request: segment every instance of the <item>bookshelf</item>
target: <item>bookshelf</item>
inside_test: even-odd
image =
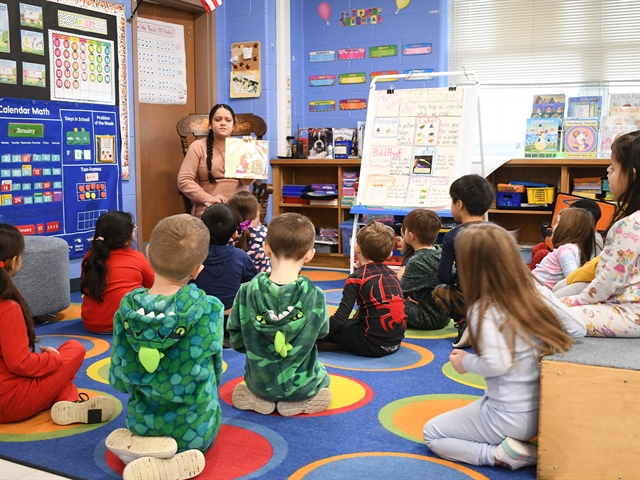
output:
[[[271,159],[272,175],[272,181],[274,189],[272,197],[274,216],[287,212],[296,212],[309,217],[316,227],[333,228],[338,229],[339,234],[338,253],[317,253],[309,265],[332,268],[349,268],[349,252],[342,252],[342,232],[340,228],[340,223],[349,219],[350,206],[340,206],[340,200],[342,193],[342,172],[359,172],[361,161],[358,157],[353,159],[323,159],[319,160],[301,159]],[[282,194],[283,186],[289,184],[312,184],[315,183],[323,183],[338,184],[339,194],[338,205],[311,205],[283,203]]]
[[[571,193],[573,186],[573,179],[583,177],[606,177],[606,170],[610,163],[610,159],[596,158],[558,158],[548,159],[526,158],[517,158],[507,162],[486,177],[495,187],[498,183],[508,183],[513,180],[544,183],[557,187],[555,192]],[[520,229],[518,239],[519,243],[537,243],[541,241],[542,235],[542,223],[550,223],[552,219],[553,209],[502,209],[492,208],[488,211],[489,220],[502,226],[508,230]]]

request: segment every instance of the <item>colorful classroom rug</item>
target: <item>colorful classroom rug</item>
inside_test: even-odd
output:
[[[254,412],[236,410],[230,405],[233,387],[242,380],[245,356],[229,349],[224,350],[224,376],[219,391],[222,405],[223,423],[214,447],[206,454],[206,468],[197,479],[287,479],[291,480],[382,479],[390,478],[447,480],[488,479],[502,480],[535,479],[534,467],[512,472],[503,468],[475,467],[444,460],[433,455],[422,442],[422,429],[425,422],[436,415],[468,404],[481,396],[485,386],[483,377],[469,374],[459,375],[451,367],[448,358],[455,329],[449,327],[435,332],[408,331],[401,349],[393,355],[380,359],[361,358],[342,352],[321,352],[319,357],[331,375],[332,404],[325,413],[286,418],[275,414],[264,416]],[[107,424],[59,426],[52,424],[48,410],[20,423],[0,425],[0,457],[70,477],[95,480],[120,478],[124,465],[104,447],[104,440],[113,429],[126,426],[120,406],[117,416]],[[91,395],[102,394],[115,396],[123,406],[127,397],[108,386],[111,335],[89,335],[80,322],[79,294],[73,294],[71,307],[59,315],[59,321],[35,327],[42,345],[57,346],[71,338],[79,340],[87,350],[85,361],[76,379],[77,386]],[[344,271],[306,270],[306,274],[325,290],[330,311],[336,311],[346,275]]]

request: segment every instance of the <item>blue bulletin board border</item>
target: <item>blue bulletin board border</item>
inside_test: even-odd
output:
[[[122,199],[120,113],[118,106],[83,103],[0,98],[0,222],[14,225],[25,235],[43,235],[60,237],[69,243],[69,258],[81,258],[90,247],[96,221],[101,213],[122,208]]]

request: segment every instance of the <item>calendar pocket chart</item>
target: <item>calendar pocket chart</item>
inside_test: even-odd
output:
[[[113,67],[114,61],[114,45],[112,41],[61,32],[49,29],[50,69],[52,73],[51,86],[51,100],[90,102],[102,104],[115,105],[115,83]]]
[[[0,223],[11,223],[26,235],[57,235],[69,242],[70,258],[82,257],[89,247],[96,220],[100,213],[121,208],[121,168],[118,160],[121,146],[119,132],[119,108],[114,106],[60,102],[29,101],[4,98],[0,100],[0,192]]]

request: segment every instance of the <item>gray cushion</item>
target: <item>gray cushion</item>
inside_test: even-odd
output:
[[[59,238],[51,237],[26,236],[21,269],[13,279],[15,284],[27,302],[34,316],[56,313],[70,306],[69,251],[67,242]]]
[[[563,355],[557,354],[546,357],[544,360],[550,360],[560,362],[576,363],[586,365],[634,370],[640,370],[640,338],[608,338],[587,337],[574,340],[574,346]]]

